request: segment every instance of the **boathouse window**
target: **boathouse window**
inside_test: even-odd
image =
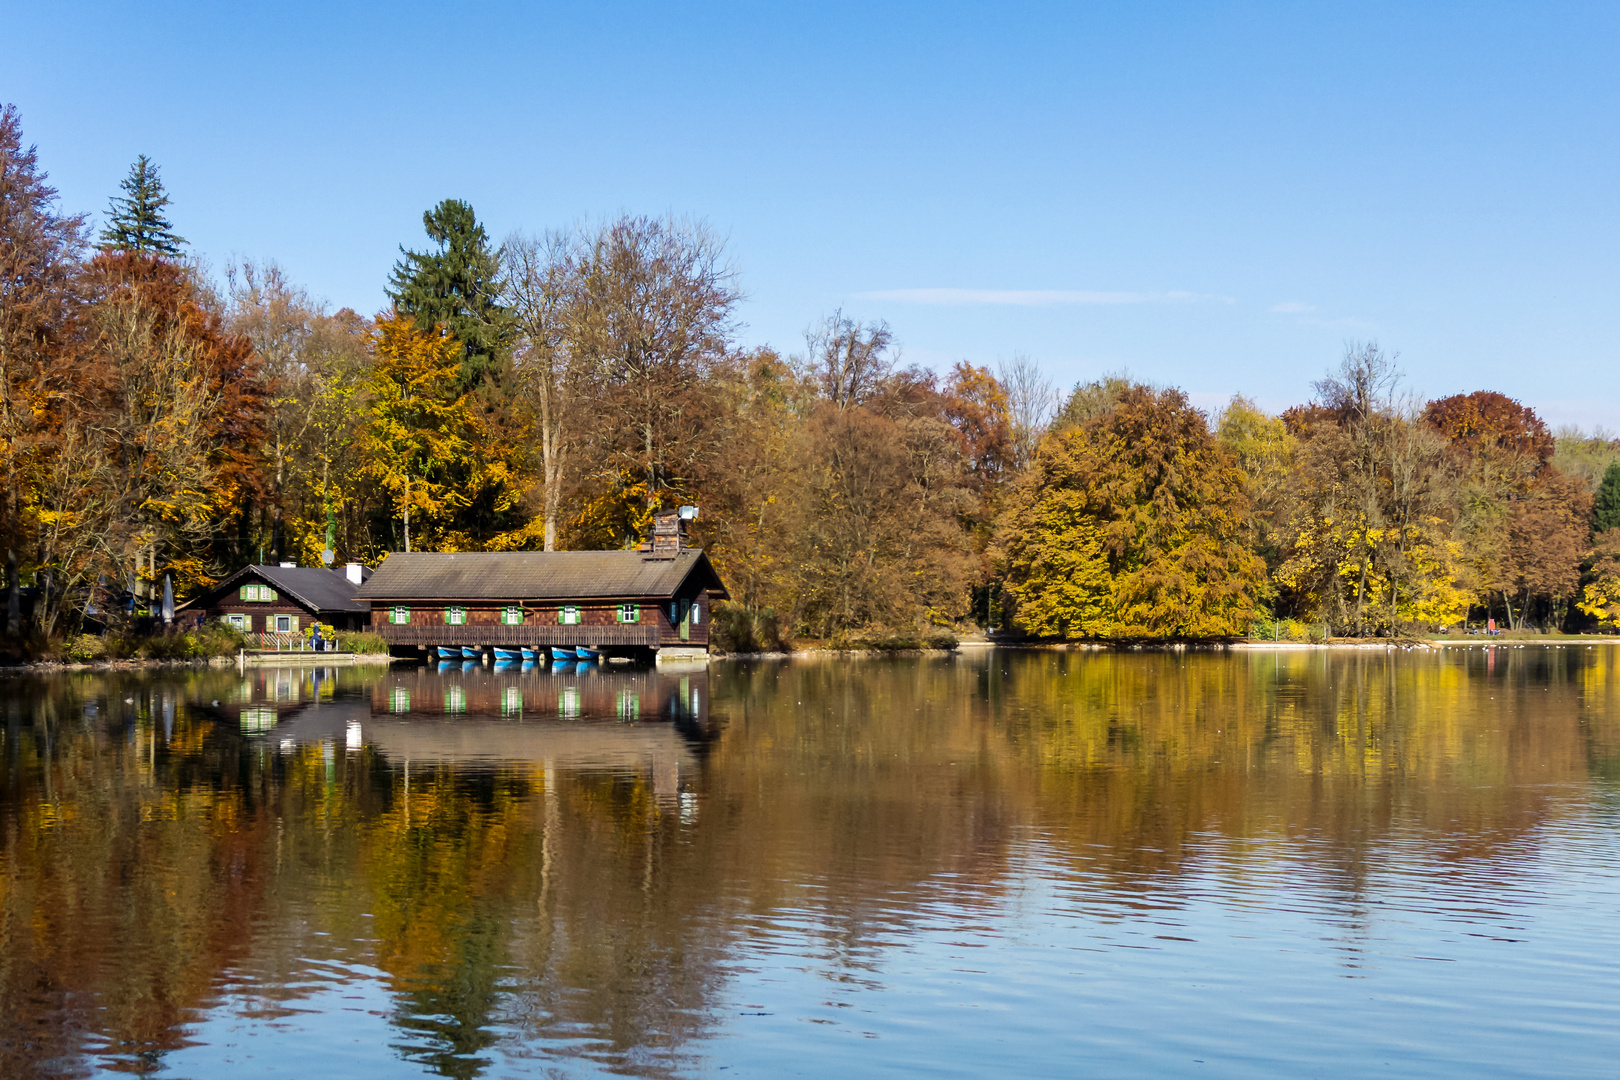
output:
[[[581,618],[580,609],[576,606],[564,606],[559,609],[558,618],[559,625],[576,625],[581,623]]]
[[[444,619],[445,623],[453,625],[463,625],[467,622],[466,608],[461,606],[450,606],[445,609],[444,614]]]
[[[249,584],[241,587],[239,591],[240,598],[244,601],[253,602],[274,602],[277,597],[273,589],[266,585]]]
[[[509,606],[502,608],[502,623],[508,625],[521,625],[523,622],[523,610],[521,606]]]
[[[411,619],[411,612],[409,607],[403,606],[396,606],[389,609],[389,621],[393,624],[408,624]]]
[[[246,631],[248,616],[241,614],[227,614],[226,621],[232,628]]]
[[[298,631],[298,620],[296,616],[279,615],[275,617],[275,629],[277,633],[291,633]]]
[[[639,606],[631,604],[619,605],[618,612],[618,621],[622,623],[634,623],[639,622]]]
[[[693,601],[690,612],[690,622],[694,625],[699,624],[702,620],[702,608],[699,603]]]

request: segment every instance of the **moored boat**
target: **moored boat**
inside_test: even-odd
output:
[[[538,654],[542,650],[538,650],[534,647],[525,646],[520,649],[522,657],[525,661],[534,661],[540,658]]]
[[[493,647],[494,658],[498,661],[517,661],[524,658],[522,650],[518,649],[499,647]]]
[[[467,646],[462,646],[460,650],[463,660],[482,660],[482,651],[478,648]]]
[[[461,653],[459,648],[439,646],[435,650],[438,658],[442,661],[447,660],[457,660],[461,659]]]
[[[551,647],[550,651],[552,659],[556,661],[571,661],[575,659],[577,654],[573,648],[557,647]]]
[[[578,646],[575,651],[578,659],[584,661],[595,661],[600,658],[600,654],[599,650],[585,646]]]

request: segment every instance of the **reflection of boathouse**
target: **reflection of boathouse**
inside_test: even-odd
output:
[[[351,669],[296,668],[249,671],[232,692],[207,709],[251,738],[263,739],[287,753],[302,745],[324,745],[328,754],[371,747],[395,763],[528,763],[539,767],[640,772],[649,777],[658,796],[673,796],[686,776],[695,775],[702,745],[710,738],[707,670],[698,664],[683,673],[660,668],[635,671],[492,671],[471,663],[464,672],[459,666],[396,668],[358,694],[338,686]]]
[[[704,552],[684,546],[681,525],[672,510],[656,516],[653,539],[639,550],[483,553],[392,553],[357,593],[357,599],[371,606],[372,628],[386,639],[395,655],[419,655],[434,647],[584,646],[626,655],[706,649],[711,601],[728,598],[725,588]]]

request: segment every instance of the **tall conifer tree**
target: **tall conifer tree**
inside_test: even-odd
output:
[[[1606,469],[1595,497],[1593,509],[1592,524],[1593,530],[1597,532],[1620,527],[1620,462],[1611,462]]]
[[[144,155],[140,155],[121,185],[124,195],[111,198],[108,224],[101,234],[102,245],[107,249],[178,258],[186,241],[174,232],[163,212],[170,202],[159,176],[157,167]]]
[[[510,313],[496,300],[500,293],[499,258],[469,203],[448,198],[424,214],[424,226],[429,238],[439,244],[437,251],[417,252],[401,247],[402,257],[391,274],[389,293],[399,311],[412,317],[424,331],[443,322],[463,347],[460,371],[461,388],[469,391],[484,383],[498,363],[511,323]]]

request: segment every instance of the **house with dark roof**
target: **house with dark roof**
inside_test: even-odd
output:
[[[436,647],[586,646],[626,656],[707,648],[711,602],[729,595],[703,550],[681,546],[685,528],[674,531],[672,510],[655,521],[655,535],[641,550],[479,553],[392,553],[356,593],[356,599],[370,605],[372,629],[384,637],[396,655],[421,655]],[[669,517],[668,535],[679,538],[672,544],[659,531]]]
[[[355,595],[373,571],[359,564],[350,564],[342,570],[311,567],[248,565],[175,610],[178,618],[196,622],[219,619],[251,635],[302,637],[316,621],[339,631],[367,630],[372,607]]]

